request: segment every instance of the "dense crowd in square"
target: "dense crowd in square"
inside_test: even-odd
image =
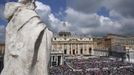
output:
[[[105,57],[101,58],[96,58],[80,59],[67,59],[64,61],[64,65],[56,66],[51,67],[50,70],[50,75],[134,75],[134,64],[126,62],[123,62],[119,60],[107,58]]]

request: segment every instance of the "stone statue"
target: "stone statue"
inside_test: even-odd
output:
[[[27,4],[22,2],[24,1],[32,1],[30,0],[20,0],[21,2],[10,2],[5,5],[5,9],[4,14],[5,12],[5,18],[7,18],[8,22],[8,24],[6,28],[6,41],[5,39],[6,46],[4,60],[4,68],[1,74],[2,75],[49,75],[49,73],[48,69],[50,56],[51,44],[52,33],[41,20],[37,13],[32,9],[28,9],[30,8],[26,5]]]

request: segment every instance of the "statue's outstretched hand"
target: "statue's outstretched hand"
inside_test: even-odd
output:
[[[35,9],[36,8],[35,1],[36,0],[18,0],[19,3],[21,3],[25,5],[30,9]]]

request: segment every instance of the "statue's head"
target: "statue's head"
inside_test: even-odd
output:
[[[6,2],[4,14],[6,19],[10,20],[19,7],[23,6],[23,4],[14,2],[8,2],[7,4]]]

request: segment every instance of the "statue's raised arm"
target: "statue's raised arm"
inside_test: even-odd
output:
[[[18,2],[26,5],[31,9],[35,9],[36,8],[35,1],[37,0],[18,0]]]
[[[25,4],[35,2],[35,0],[18,0],[18,2]]]

